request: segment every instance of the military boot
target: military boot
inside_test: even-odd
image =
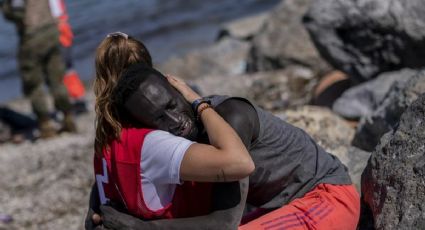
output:
[[[53,120],[49,118],[43,118],[39,120],[39,122],[40,138],[46,139],[44,138],[50,138],[55,136],[59,133],[58,132],[57,128]]]
[[[73,114],[70,112],[65,112],[64,115],[64,119],[63,119],[61,131],[64,132],[68,132],[75,133],[77,132],[77,128]]]

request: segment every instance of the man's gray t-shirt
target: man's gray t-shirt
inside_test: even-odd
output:
[[[288,203],[294,199],[299,198],[311,190],[317,185],[322,183],[337,184],[352,184],[346,167],[341,163],[337,157],[328,153],[322,148],[307,134],[302,130],[289,124],[281,119],[241,98],[235,98],[250,103],[255,109],[257,113],[259,121],[259,133],[258,137],[251,145],[249,151],[256,167],[255,171],[251,175],[249,179],[249,190],[247,202],[252,205],[263,208],[278,208]],[[230,97],[224,96],[211,96],[210,99],[214,107],[218,105]]]

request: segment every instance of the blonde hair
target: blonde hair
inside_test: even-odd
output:
[[[122,125],[119,121],[112,105],[111,96],[113,90],[116,85],[118,80],[127,68],[131,65],[137,63],[143,63],[151,67],[152,67],[152,61],[151,56],[144,44],[131,37],[119,36],[108,36],[101,42],[96,51],[95,63],[96,75],[94,83],[95,105],[96,120],[95,149],[95,154],[101,154],[103,149],[108,147],[110,140],[119,139],[122,127]]]

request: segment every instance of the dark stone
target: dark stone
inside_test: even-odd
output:
[[[362,82],[375,77],[380,73],[399,69],[407,67],[412,68],[419,68],[425,65],[425,9],[423,0],[315,0],[304,18],[304,23],[308,30],[314,43],[322,56],[334,67],[346,73],[356,82]]]
[[[369,209],[373,215],[364,215],[360,222],[361,226],[370,224],[372,220],[376,229],[424,229],[425,217],[424,213],[425,207],[425,96],[423,93],[419,98],[408,107],[401,117],[399,125],[391,132],[389,132],[381,138],[381,142],[371,156],[365,170],[362,175],[362,195],[365,206],[364,210]]]
[[[373,214],[369,207],[364,201],[365,200],[361,199],[361,207],[360,220],[357,227],[358,230],[375,230],[374,225],[373,218]]]
[[[299,65],[308,67],[319,73],[327,71],[330,67],[322,59],[311,41],[307,32],[302,23],[302,18],[312,1],[310,0],[284,0],[273,11],[268,17],[260,31],[253,37],[252,46],[248,59],[248,63],[247,68],[248,72],[252,72],[270,70],[284,68],[289,65]]]
[[[419,71],[407,81],[398,81],[393,84],[385,98],[371,115],[362,118],[359,124],[352,143],[355,146],[368,151],[372,151],[379,141],[383,134],[393,129],[397,125],[401,115],[405,110],[420,94],[425,93],[425,69],[420,71]]]

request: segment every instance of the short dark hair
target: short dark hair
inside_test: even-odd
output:
[[[111,98],[112,102],[112,110],[121,123],[126,124],[124,123],[132,122],[133,120],[124,106],[127,100],[137,91],[139,87],[147,78],[152,77],[161,77],[165,78],[165,76],[161,73],[155,69],[143,63],[137,63],[128,67],[123,73],[112,92]]]

